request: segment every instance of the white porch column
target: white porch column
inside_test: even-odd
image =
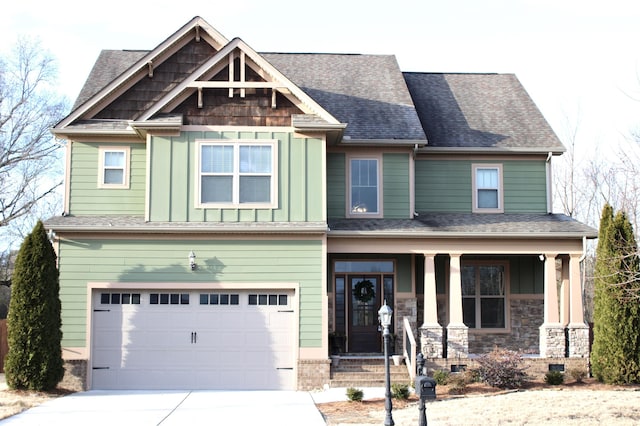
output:
[[[544,322],[540,328],[540,355],[543,357],[560,358],[565,356],[565,334],[564,327],[560,322],[558,298],[558,289],[556,275],[556,253],[546,253],[544,262]]]
[[[420,339],[421,351],[424,356],[428,358],[442,358],[443,354],[443,328],[438,322],[435,265],[435,254],[426,253],[424,261],[424,311],[423,316],[424,322],[420,329]]]
[[[461,267],[461,253],[450,253],[449,299],[449,323],[447,327],[447,358],[468,358],[468,328],[463,321],[462,298]]]
[[[563,255],[562,260],[562,283],[560,291],[560,296],[559,300],[560,304],[560,323],[566,327],[569,323],[570,301],[569,292],[570,288],[569,267],[569,258]]]
[[[589,327],[584,323],[583,306],[582,287],[580,269],[580,256],[571,254],[569,262],[569,269],[570,289],[569,293],[570,301],[570,313],[569,317],[570,321],[568,326],[569,332],[569,357],[589,357]]]

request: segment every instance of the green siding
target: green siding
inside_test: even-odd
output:
[[[485,163],[497,164],[497,161],[445,160],[417,160],[415,168],[416,180],[416,210],[424,212],[472,212],[472,164]],[[547,208],[546,185],[546,168],[544,160],[511,160],[501,162],[503,169],[504,213],[545,213]]]
[[[151,178],[149,204],[151,221],[174,221],[183,222],[206,221],[255,222],[260,221],[299,222],[324,220],[323,166],[324,148],[324,140],[315,138],[299,138],[288,132],[184,132],[178,137],[152,137],[150,144],[150,174]],[[278,192],[277,209],[196,208],[194,188],[197,168],[195,146],[195,139],[278,139]]]
[[[110,214],[133,215],[144,215],[145,188],[146,182],[145,172],[146,152],[145,145],[140,143],[87,143],[73,142],[71,146],[71,172],[69,186],[70,195],[69,204],[69,213],[76,215],[106,215]],[[128,189],[99,188],[98,183],[100,166],[99,161],[99,150],[100,146],[130,147],[130,184]]]
[[[67,241],[62,240],[60,248],[60,294],[63,316],[63,346],[77,347],[86,345],[87,282],[212,283],[299,283],[300,289],[300,347],[320,347],[322,336],[322,245],[320,240],[235,241],[231,240],[200,241],[182,240],[174,241],[152,240],[89,240]],[[191,271],[188,265],[187,255],[191,249],[196,253],[198,266],[197,271]]]
[[[510,258],[510,277],[511,281],[510,286],[511,294],[544,294],[544,263],[539,260],[537,256],[520,256]]]
[[[407,218],[411,216],[410,207],[409,154],[383,154],[383,206],[385,218]]]
[[[470,212],[472,203],[471,163],[467,161],[447,160],[416,160],[415,165],[415,207],[417,211],[428,212]]]
[[[344,154],[340,153],[331,153],[327,155],[327,199],[328,217],[333,218],[344,218],[346,209],[346,158]]]

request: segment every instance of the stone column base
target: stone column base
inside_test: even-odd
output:
[[[422,353],[425,358],[442,358],[444,346],[443,339],[443,327],[438,324],[430,324],[428,325],[423,325],[420,329],[420,348]]]
[[[464,325],[449,325],[447,328],[447,358],[468,358],[468,350],[469,346],[468,333],[468,327]]]
[[[560,324],[543,324],[540,328],[540,343],[539,348],[541,357],[550,358],[565,358],[565,328]]]
[[[569,344],[569,357],[576,357],[585,358],[589,357],[589,327],[585,324],[568,324]]]

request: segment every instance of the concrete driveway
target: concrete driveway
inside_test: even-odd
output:
[[[205,425],[283,425],[326,426],[322,416],[315,406],[312,396],[307,392],[283,391],[89,391],[74,394],[52,400],[10,418],[0,421],[0,425],[28,425],[59,426],[82,425],[136,426],[157,425],[167,426],[174,425],[184,426]]]

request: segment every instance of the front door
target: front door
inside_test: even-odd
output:
[[[348,318],[349,329],[348,332],[349,337],[348,344],[349,352],[356,353],[360,353],[381,352],[382,348],[381,341],[381,335],[379,328],[378,311],[381,305],[381,297],[382,289],[379,275],[373,276],[359,276],[348,276],[349,283],[347,296],[349,309]]]

